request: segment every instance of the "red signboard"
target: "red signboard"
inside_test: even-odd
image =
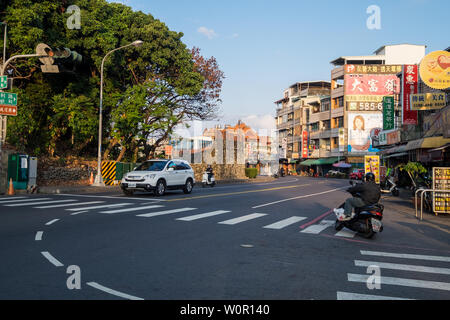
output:
[[[347,74],[344,76],[345,84],[345,95],[381,95],[379,96],[391,95],[399,92],[400,86],[400,81],[396,75],[392,74]]]
[[[302,134],[302,158],[308,158],[308,133],[307,131],[303,131]]]
[[[418,113],[419,112],[411,110],[410,95],[418,93],[418,69],[417,65],[404,65],[402,74],[403,90],[403,96],[402,100],[403,110],[403,124],[417,125]]]
[[[17,116],[17,106],[12,106],[0,105],[0,115],[15,116]]]

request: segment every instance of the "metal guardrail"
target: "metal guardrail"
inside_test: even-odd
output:
[[[417,196],[419,192],[421,192],[420,196],[421,200],[420,207],[421,205],[420,212],[421,212],[420,216],[420,220],[423,220],[423,197],[426,192],[443,192],[450,193],[450,190],[432,189],[419,189],[415,191],[415,205],[416,217],[417,219],[418,211],[418,206],[417,201],[418,197]]]

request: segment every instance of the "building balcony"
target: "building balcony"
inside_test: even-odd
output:
[[[311,112],[310,117],[309,122],[311,123],[315,123],[315,122],[327,120],[331,119],[331,115],[330,111],[322,111],[324,112],[312,113]]]
[[[336,68],[331,71],[331,78],[332,80],[342,78],[344,75],[344,66],[341,66]]]
[[[340,97],[344,95],[344,88],[343,86],[338,88],[337,88],[331,91],[331,98],[335,98]]]
[[[334,128],[330,129],[330,137],[339,137],[339,129],[341,128]]]
[[[331,118],[341,117],[344,116],[344,107],[342,106],[343,107],[339,107],[331,110]]]
[[[340,152],[339,149],[340,148],[335,148],[331,149],[331,156],[334,157],[342,157],[344,156],[344,152]]]
[[[330,150],[326,150],[321,148],[319,151],[320,158],[324,158],[331,157],[331,152]]]

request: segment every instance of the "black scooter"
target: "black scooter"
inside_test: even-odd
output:
[[[399,191],[396,184],[394,182],[392,177],[386,177],[385,181],[380,184],[381,192],[385,194],[387,193],[391,193],[394,196],[398,197],[399,195]]]
[[[355,208],[355,212],[349,220],[339,221],[341,220],[337,219],[335,225],[335,229],[338,231],[342,230],[344,226],[345,227],[351,230],[356,232],[362,236],[366,238],[372,238],[375,234],[383,231],[383,225],[381,221],[383,217],[384,206],[378,203],[377,204],[365,206],[360,208]],[[360,195],[352,193],[352,195],[357,197]],[[352,181],[349,182],[353,186],[355,183]],[[344,204],[339,207],[344,208]]]

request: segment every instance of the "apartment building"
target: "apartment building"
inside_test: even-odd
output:
[[[400,44],[398,45],[385,45],[376,50],[373,55],[361,56],[341,56],[330,62],[335,67],[331,72],[331,91],[330,95],[331,103],[331,111],[330,122],[332,127],[341,129],[338,135],[337,144],[333,144],[334,150],[339,149],[346,161],[356,167],[362,167],[364,162],[364,155],[374,154],[379,151],[372,143],[373,139],[383,128],[383,112],[382,101],[384,96],[393,96],[395,101],[395,128],[399,128],[402,124],[400,105],[400,90],[401,84],[398,75],[406,65],[417,65],[425,55],[425,45]]]
[[[310,109],[314,103],[319,102],[322,96],[329,96],[331,85],[330,81],[309,81],[305,82],[299,82],[292,85],[283,92],[283,98],[274,102],[277,106],[275,121],[276,120],[279,141],[278,146],[280,161],[284,163],[295,163],[300,159],[309,157],[301,149],[308,150],[308,135],[304,133],[309,131]]]

